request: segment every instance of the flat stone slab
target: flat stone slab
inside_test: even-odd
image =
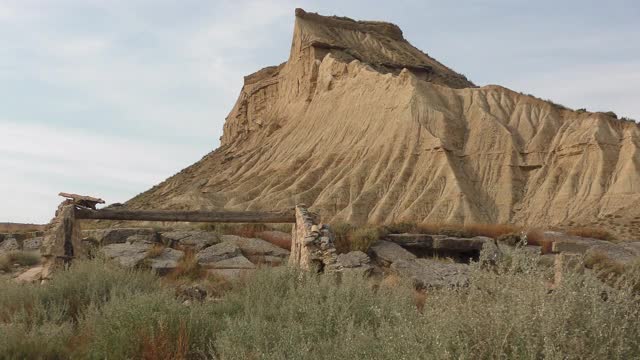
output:
[[[176,268],[181,259],[184,257],[184,252],[182,251],[170,248],[165,248],[161,254],[155,257],[146,259],[147,263],[152,270],[161,275],[163,275]]]
[[[245,257],[241,255],[235,257],[208,264],[209,267],[216,269],[254,269],[257,267]]]
[[[218,234],[213,232],[201,231],[173,231],[169,232],[164,232],[160,234],[161,241],[169,246],[174,247],[178,246],[193,249],[197,251],[201,250],[215,244],[220,243],[221,240]]]
[[[493,239],[486,237],[481,237],[481,236],[470,238],[462,238],[452,237],[441,235],[433,235],[433,248],[436,249],[452,251],[459,251],[463,252],[472,251],[481,251],[485,242],[489,241],[493,241]]]
[[[585,258],[587,259],[596,256],[603,256],[610,261],[620,265],[625,266],[630,264],[640,257],[640,247],[638,247],[634,244],[626,244],[622,243],[618,244],[610,243],[605,243],[592,246],[585,251]]]
[[[241,255],[241,251],[239,247],[235,244],[230,242],[224,242],[208,247],[202,250],[196,254],[196,258],[199,264],[204,266],[227,259],[235,257]]]
[[[465,264],[451,263],[431,259],[421,258],[412,260],[399,260],[390,265],[390,269],[400,276],[411,279],[414,285],[419,288],[435,288],[464,286],[468,284],[469,279],[468,274],[469,270],[469,266]]]
[[[389,234],[384,239],[390,242],[395,243],[403,247],[430,249],[434,248],[433,247],[433,236],[424,234]]]
[[[158,242],[157,234],[154,229],[150,228],[108,228],[110,229],[87,230],[83,230],[82,233],[83,241],[89,241],[103,246],[118,243],[125,243],[131,236],[138,235],[137,240],[139,240],[141,236],[145,236],[149,242]]]
[[[383,265],[387,266],[398,260],[411,260],[416,258],[416,256],[402,247],[396,243],[388,241],[383,240],[379,240],[374,245],[370,247],[370,251],[378,261],[380,261]]]
[[[42,275],[44,268],[41,264],[38,266],[34,267],[27,270],[21,274],[17,276],[14,280],[17,282],[26,283],[36,283],[42,281]]]
[[[390,242],[394,243],[406,248],[429,249],[464,252],[475,251],[480,251],[486,241],[493,241],[493,239],[485,237],[461,238],[444,235],[414,234],[390,234],[384,239]]]
[[[563,238],[559,238],[553,242],[552,251],[555,253],[565,252],[570,253],[583,254],[592,247],[597,245],[612,244],[606,241],[595,239],[570,236],[568,235]]]
[[[127,244],[129,243],[115,244],[111,244],[100,248],[99,252],[103,254],[107,259],[111,259],[117,261],[121,265],[128,268],[132,268],[138,266],[147,256],[147,252],[152,246],[152,245],[141,243]]]
[[[350,251],[352,252],[337,255],[336,262],[333,264],[327,266],[326,271],[331,272],[351,273],[363,276],[367,276],[374,269],[370,264],[370,259],[368,255],[361,251]]]
[[[289,251],[281,248],[261,239],[252,238],[248,238],[232,235],[222,235],[222,241],[234,244],[239,247],[242,253],[247,256],[256,255],[266,255],[275,256],[283,258],[288,258],[290,253]]]

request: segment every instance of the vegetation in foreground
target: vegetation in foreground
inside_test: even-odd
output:
[[[46,285],[21,285],[10,282],[0,284],[0,357],[7,359],[63,359],[67,358],[112,359],[136,358],[157,359],[322,359],[355,358],[396,359],[436,358],[440,359],[543,358],[581,359],[586,358],[637,358],[640,354],[640,300],[632,287],[638,284],[640,268],[623,276],[612,286],[605,285],[587,273],[566,275],[561,286],[551,289],[549,285],[550,270],[536,266],[538,260],[517,252],[489,269],[474,263],[469,287],[417,292],[408,284],[393,276],[376,283],[348,276],[315,275],[284,268],[264,269],[227,292],[217,301],[194,302],[187,307],[176,297],[175,290],[150,272],[125,270],[98,259],[77,263]]]

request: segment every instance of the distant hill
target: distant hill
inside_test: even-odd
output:
[[[267,67],[244,78],[244,86],[235,105],[226,120],[220,147],[198,162],[126,203],[128,208],[257,210],[286,208],[303,202],[322,215],[324,221],[348,221],[354,223],[385,223],[405,221],[428,223],[513,223],[525,225],[576,225],[607,226],[627,238],[640,237],[640,127],[632,121],[619,120],[612,114],[576,110],[496,85],[477,87],[472,82],[408,43],[399,27],[390,23],[321,16],[297,9],[290,58],[282,65]]]
[[[40,231],[44,230],[46,225],[32,224],[11,223],[9,222],[0,222],[0,233],[14,233],[25,232]]]

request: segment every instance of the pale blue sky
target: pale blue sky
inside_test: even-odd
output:
[[[55,196],[60,190],[100,196],[111,202],[122,202],[196,161],[218,145],[224,121],[242,85],[242,77],[265,66],[278,64],[287,60],[296,6],[327,15],[335,14],[360,19],[389,21],[399,25],[411,43],[480,85],[499,84],[573,107],[614,112],[640,120],[640,1],[518,1],[496,0],[458,1],[279,1],[275,0],[195,1],[0,0],[0,200],[0,221],[47,222],[61,199]]]

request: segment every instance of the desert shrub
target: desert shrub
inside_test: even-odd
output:
[[[349,252],[351,247],[349,237],[349,233],[355,228],[351,224],[343,222],[338,222],[340,223],[331,224],[330,228],[334,235],[334,245],[338,253],[345,253]]]
[[[191,251],[186,251],[184,256],[178,263],[176,267],[169,273],[168,277],[171,279],[177,279],[184,278],[192,280],[197,280],[203,278],[206,274],[206,270],[201,267],[198,263],[195,254]]]
[[[12,264],[10,260],[7,256],[3,255],[0,255],[0,271],[4,271],[7,272],[11,270]]]
[[[496,239],[499,243],[500,242],[504,243],[508,245],[515,246],[521,243],[522,239],[519,233],[507,233],[509,234],[504,234],[497,237]]]
[[[616,119],[618,118],[617,114],[615,112],[611,111],[607,111],[607,112],[602,113],[610,117],[612,117]]]
[[[39,252],[21,251],[13,251],[5,254],[0,255],[0,270],[6,271],[10,271],[14,263],[23,266],[31,266],[35,265],[39,263],[41,258]]]
[[[578,227],[574,228],[571,228],[566,231],[567,234],[577,236],[591,238],[599,239],[609,241],[615,241],[616,239],[615,235],[605,229],[601,228],[585,227]]]
[[[34,327],[24,323],[0,323],[0,358],[5,359],[64,359],[69,357],[69,350],[67,346],[73,335],[74,331],[73,323],[67,322],[59,324],[48,322]]]
[[[416,223],[412,222],[398,222],[387,225],[381,227],[385,232],[393,234],[412,233],[416,232],[420,227]]]
[[[242,289],[227,296],[222,304],[235,313],[227,318],[224,331],[219,334],[213,344],[216,357],[227,359],[245,359],[249,358],[276,359],[289,358],[298,359],[365,358],[391,358],[392,353],[403,359],[402,341],[397,337],[399,353],[390,348],[385,349],[383,344],[392,344],[396,327],[410,327],[415,322],[410,319],[416,312],[411,300],[413,291],[410,287],[375,290],[359,277],[343,276],[341,283],[333,276],[320,276],[288,269],[275,269],[257,273]]]
[[[131,358],[154,359],[171,359],[202,358],[209,342],[214,338],[213,333],[219,329],[216,323],[221,321],[222,317],[211,312],[214,308],[204,309],[198,304],[188,308],[179,302],[168,292],[157,292],[153,294],[137,294],[129,296],[118,296],[100,308],[90,308],[79,324],[79,332],[91,334],[86,344],[80,352],[83,358],[104,359],[108,358],[119,359]]]
[[[362,227],[359,227],[353,230],[349,235],[350,251],[358,251],[367,252],[370,246],[382,236],[381,230],[376,227],[372,226],[366,226]]]
[[[583,113],[587,112],[586,108],[580,108],[575,111],[578,113]]]
[[[163,253],[166,248],[167,247],[163,244],[154,244],[147,252],[146,254],[146,258],[155,258],[159,256]]]
[[[366,252],[375,241],[386,235],[386,227],[382,227],[367,225],[357,227],[347,223],[337,223],[330,226],[331,229],[334,235],[334,245],[338,253],[346,253],[352,251],[361,251]]]
[[[99,260],[78,263],[43,286],[2,283],[0,294],[0,358],[147,358],[151,359],[210,358],[235,359],[333,359],[337,358],[396,359],[436,358],[441,359],[482,359],[505,358],[530,359],[637,358],[640,353],[640,310],[637,290],[640,285],[640,262],[631,265],[614,286],[607,286],[589,273],[567,273],[559,285],[551,288],[552,269],[538,266],[538,258],[517,247],[497,260],[494,267],[472,263],[467,287],[431,289],[419,293],[405,280],[392,275],[378,284],[354,275],[319,275],[284,267],[260,269],[241,286],[228,291],[220,301],[184,305],[150,273],[113,268]],[[79,308],[74,317],[69,311],[68,299]]]

